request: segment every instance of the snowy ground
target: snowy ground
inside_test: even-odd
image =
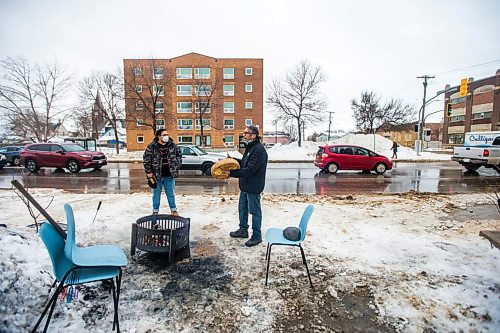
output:
[[[318,146],[329,144],[350,144],[364,147],[390,158],[392,155],[391,147],[393,142],[379,135],[347,134],[347,135],[335,141],[317,143],[319,142],[306,141],[302,142],[302,146],[298,148],[298,143],[294,142],[286,145],[278,144],[268,149],[269,161],[313,161],[318,150]],[[398,160],[423,161],[421,160],[443,161],[450,160],[450,155],[427,152],[422,152],[420,156],[411,148],[400,146],[398,149]],[[110,161],[117,160],[142,160],[143,151],[128,152],[124,148],[118,155],[114,149],[106,148],[100,148],[107,156]],[[242,157],[238,151],[229,150],[230,155],[234,157]]]
[[[304,245],[316,290],[309,289],[299,250],[278,247],[273,250],[269,286],[265,287],[265,244],[245,249],[242,240],[231,239],[227,233],[237,227],[237,197],[229,195],[178,195],[177,200],[181,215],[191,218],[191,259],[167,267],[161,259],[140,254],[130,259],[130,228],[132,222],[150,212],[150,195],[146,193],[123,195],[72,194],[57,190],[36,189],[31,191],[44,207],[54,197],[48,212],[58,221],[64,221],[63,203],[71,203],[75,211],[78,242],[82,244],[113,243],[123,248],[129,257],[123,280],[120,319],[123,332],[455,332],[500,332],[500,252],[478,235],[480,230],[499,229],[499,214],[487,194],[447,195],[422,194],[334,196],[284,195],[264,195],[262,201],[264,221],[263,229],[296,225],[307,203],[315,206]],[[28,331],[41,311],[52,279],[50,259],[36,234],[27,210],[11,190],[0,193],[2,222],[6,226],[0,226],[0,332]],[[93,332],[110,331],[112,324],[112,304],[110,295],[101,284],[81,290],[79,299],[70,304],[58,302],[50,328],[50,332]],[[91,223],[99,199],[104,201],[95,223]]]

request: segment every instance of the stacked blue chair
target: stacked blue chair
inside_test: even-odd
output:
[[[301,233],[300,239],[296,241],[292,241],[287,239],[283,236],[283,229],[279,228],[271,228],[267,230],[265,237],[266,242],[268,243],[267,247],[266,258],[267,263],[266,278],[265,284],[267,285],[268,282],[269,268],[271,257],[271,251],[273,245],[281,245],[288,246],[299,247],[301,252],[303,263],[305,265],[311,288],[313,287],[304,251],[301,244],[305,239],[307,230],[307,226],[314,209],[313,205],[308,205],[305,210],[303,214],[299,224],[299,228]]]
[[[51,260],[55,277],[52,288],[58,283],[57,287],[55,291],[41,315],[32,331],[36,332],[44,317],[50,309],[43,332],[47,331],[56,303],[58,296],[66,286],[89,283],[99,281],[110,281],[112,290],[114,307],[113,330],[116,328],[119,333],[118,306],[120,293],[122,274],[122,267],[127,266],[127,259],[123,250],[116,246],[112,245],[100,245],[81,248],[76,245],[75,236],[75,221],[72,208],[69,204],[65,204],[64,208],[66,213],[67,221],[67,236],[65,240],[62,234],[58,232],[54,226],[48,223],[44,223],[40,228],[39,233],[49,253]]]

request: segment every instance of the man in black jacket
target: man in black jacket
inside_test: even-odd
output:
[[[230,171],[229,176],[239,178],[240,197],[239,198],[239,230],[230,233],[230,236],[236,238],[248,238],[248,214],[252,214],[252,228],[253,232],[252,237],[244,244],[249,247],[257,245],[262,242],[261,228],[262,220],[262,213],[260,199],[260,195],[264,189],[265,183],[266,170],[268,159],[267,153],[259,139],[259,129],[255,126],[251,125],[246,127],[243,132],[246,145],[246,149],[240,164],[240,169],[236,170]]]
[[[152,189],[153,195],[153,214],[157,214],[159,211],[162,187],[164,187],[171,215],[175,216],[179,216],[176,205],[174,192],[175,184],[174,178],[178,177],[180,168],[182,163],[182,156],[178,147],[168,136],[168,132],[164,129],[158,129],[153,140],[147,147],[143,155],[143,159],[144,169],[148,179],[154,179],[157,186]]]

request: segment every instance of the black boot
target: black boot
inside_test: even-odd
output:
[[[253,237],[253,236],[244,244],[248,247],[252,247],[257,245],[261,243],[262,243],[262,238]]]
[[[230,232],[230,236],[234,238],[247,238],[249,237],[248,232],[248,230],[239,228],[241,229],[239,229],[233,232]]]

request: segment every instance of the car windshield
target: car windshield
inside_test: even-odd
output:
[[[64,151],[69,152],[77,152],[86,151],[86,149],[81,146],[77,144],[63,144],[61,145]]]
[[[199,155],[206,155],[207,153],[203,148],[196,146],[192,146],[191,148]]]

